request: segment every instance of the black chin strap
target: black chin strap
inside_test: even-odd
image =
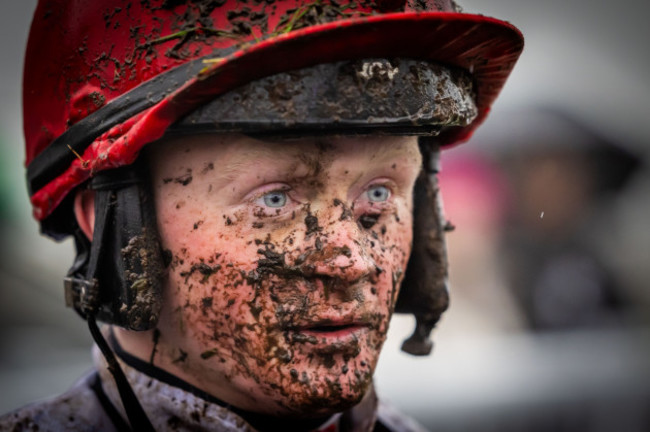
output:
[[[93,315],[88,315],[87,320],[89,329],[94,340],[107,362],[109,370],[114,378],[125,410],[130,424],[132,431],[154,432],[155,430],[138,400],[120,366],[116,359],[114,354],[99,329]]]

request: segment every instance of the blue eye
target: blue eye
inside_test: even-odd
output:
[[[263,200],[264,204],[268,207],[275,208],[280,208],[285,206],[287,201],[287,196],[286,192],[282,191],[273,191],[263,195]]]
[[[370,188],[367,192],[368,199],[372,202],[383,202],[387,200],[390,196],[390,190],[384,186],[378,185]]]

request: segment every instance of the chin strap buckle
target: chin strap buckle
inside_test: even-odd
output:
[[[64,285],[66,306],[71,307],[80,312],[83,316],[94,315],[99,305],[99,287],[97,279],[88,280],[69,276],[64,278]]]

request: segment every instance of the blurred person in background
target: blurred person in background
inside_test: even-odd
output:
[[[442,154],[440,181],[447,217],[455,229],[447,237],[450,260],[450,289],[453,307],[445,314],[438,338],[439,346],[458,351],[441,374],[452,374],[445,390],[436,394],[441,399],[456,397],[446,422],[432,416],[432,429],[443,431],[561,431],[572,432],[647,431],[650,423],[647,406],[650,399],[647,279],[630,278],[629,264],[641,261],[649,255],[635,256],[637,239],[644,236],[648,218],[641,224],[622,224],[621,212],[633,214],[640,223],[644,218],[638,210],[647,207],[647,189],[638,181],[648,174],[639,149],[627,142],[615,142],[561,110],[525,106],[493,113],[489,123],[475,133],[469,145]]]
[[[511,187],[500,166],[470,145],[442,154],[441,161],[440,186],[445,198],[444,203],[445,214],[454,230],[447,238],[450,267],[450,288],[453,295],[454,306],[445,316],[446,333],[463,333],[494,334],[516,332],[526,327],[526,319],[508,283],[502,254],[503,238],[508,228],[506,217],[512,202]]]
[[[607,249],[614,223],[615,201],[642,164],[640,158],[621,144],[612,142],[561,110],[546,108],[527,108],[507,117],[508,130],[504,124],[496,125],[476,137],[474,143],[495,150],[490,155],[502,169],[511,188],[512,197],[508,211],[501,258],[506,267],[507,283],[518,301],[529,327],[536,330],[565,330],[583,327],[596,327],[622,324],[628,319],[636,297],[624,283]]]

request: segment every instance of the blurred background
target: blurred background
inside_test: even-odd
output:
[[[448,235],[452,305],[434,333],[435,351],[429,358],[413,358],[399,352],[399,345],[413,328],[411,317],[395,317],[375,379],[380,395],[434,431],[650,431],[650,292],[645,285],[650,281],[650,43],[650,5],[644,0],[616,3],[604,0],[463,0],[464,11],[506,19],[520,28],[526,37],[526,49],[487,122],[466,145],[444,153],[441,181],[447,216],[457,229]],[[0,4],[0,356],[0,414],[29,402],[62,392],[90,366],[90,337],[83,321],[64,307],[62,279],[74,256],[71,241],[58,244],[40,237],[29,207],[24,177],[20,94],[23,53],[35,0]]]

